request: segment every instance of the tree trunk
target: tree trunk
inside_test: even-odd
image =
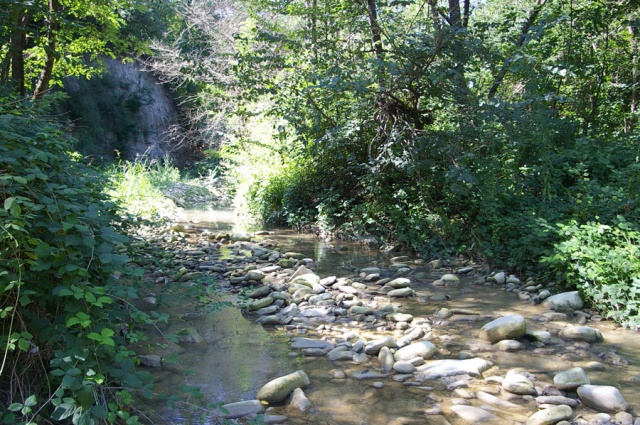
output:
[[[638,87],[639,83],[638,70],[638,33],[637,29],[634,24],[629,25],[631,50],[632,54],[632,87],[630,109],[631,114],[633,115],[637,112],[638,96]]]
[[[384,53],[381,36],[381,30],[378,22],[377,15],[376,5],[375,0],[367,0],[367,7],[374,50],[377,58],[382,60]]]
[[[34,99],[41,99],[45,94],[49,87],[56,58],[56,41],[58,26],[58,21],[57,17],[60,7],[59,0],[49,0],[49,14],[47,34],[46,59],[45,65],[38,78],[34,92]]]
[[[16,8],[12,15],[12,21],[15,26],[11,33],[10,38],[9,52],[11,65],[11,79],[15,93],[22,97],[26,94],[25,84],[25,69],[24,52],[27,44],[25,29],[30,20],[28,16],[23,14],[21,8]]]

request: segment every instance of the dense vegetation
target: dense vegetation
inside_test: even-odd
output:
[[[578,288],[606,312],[626,324],[640,325],[635,302],[638,282],[637,233],[640,180],[638,113],[638,27],[640,16],[638,1],[560,0],[496,1],[376,0],[293,0],[285,2],[250,0],[245,2],[195,1],[183,4],[184,30],[153,46],[158,53],[148,63],[168,82],[191,91],[182,93],[205,136],[215,133],[225,146],[211,157],[225,164],[241,183],[238,188],[252,212],[266,222],[300,226],[319,225],[323,231],[349,235],[374,235],[381,242],[413,248],[426,257],[461,255],[515,271],[536,273]],[[630,252],[608,267],[602,254],[618,250]],[[225,113],[226,119],[206,119],[206,109]],[[576,257],[588,245],[590,254]]]
[[[1,421],[35,423],[47,418],[84,423],[138,420],[125,408],[134,390],[149,394],[143,374],[135,371],[135,355],[126,345],[141,334],[120,331],[119,324],[154,321],[127,304],[136,296],[127,255],[126,220],[103,191],[105,184],[76,154],[63,128],[45,118],[48,104],[59,100],[50,90],[70,75],[90,77],[100,72],[99,55],[141,54],[147,66],[173,90],[182,107],[187,134],[197,151],[206,153],[199,172],[230,174],[240,203],[266,223],[321,227],[322,231],[346,235],[373,235],[382,243],[411,247],[426,258],[458,256],[485,261],[495,267],[530,273],[577,288],[608,316],[628,326],[640,327],[640,131],[638,127],[638,70],[640,6],[637,0],[485,0],[301,0],[69,1],[58,0],[23,2],[0,0],[0,217],[2,221],[0,253],[0,389]],[[139,164],[116,169],[119,201],[131,194],[126,174]]]

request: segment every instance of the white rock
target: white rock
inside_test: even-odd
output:
[[[585,404],[598,410],[602,410],[608,412],[628,411],[630,407],[618,389],[612,386],[598,385],[583,385],[577,388],[578,395]]]

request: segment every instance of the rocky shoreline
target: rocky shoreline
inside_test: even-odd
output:
[[[338,384],[346,380],[367,381],[373,389],[381,389],[390,383],[429,394],[420,419],[411,414],[398,423],[459,424],[483,423],[540,425],[545,424],[640,424],[616,385],[592,385],[589,374],[607,367],[624,367],[628,361],[609,347],[601,346],[603,336],[592,324],[602,319],[585,308],[577,291],[552,295],[555,288],[501,272],[486,275],[474,265],[450,264],[438,260],[427,263],[404,256],[391,258],[389,263],[356,269],[344,276],[320,276],[314,272],[315,261],[298,252],[281,252],[268,232],[249,234],[214,233],[173,225],[163,232],[141,230],[140,251],[160,245],[171,254],[157,267],[141,264],[147,268],[147,281],[158,287],[188,283],[204,277],[216,279],[222,288],[240,295],[238,305],[250,319],[266,327],[275,327],[289,337],[292,354],[309,360],[326,359],[332,366],[322,378]],[[254,400],[229,400],[218,413],[223,418],[245,420],[262,413],[264,423],[332,423],[315,419],[313,405],[318,402],[305,394],[305,388],[314,386],[314,378],[300,370],[289,374],[284,373],[258,390]],[[465,285],[488,287],[513,293],[514,302],[538,304],[539,313],[533,319],[516,314],[500,316],[447,307],[446,288],[459,288]],[[527,353],[554,356],[580,365],[559,371],[532,371],[519,368],[503,369],[491,359],[494,353]],[[477,337],[465,344],[448,344],[447,326],[457,321],[467,322]],[[413,315],[407,306],[412,303],[441,303],[431,316]],[[183,344],[200,343],[196,331],[185,329]],[[160,367],[162,359],[141,355],[142,364]],[[155,301],[152,292],[146,299],[150,305]]]

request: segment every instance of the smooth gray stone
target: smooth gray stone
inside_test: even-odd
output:
[[[261,401],[272,402],[278,402],[285,399],[297,388],[304,388],[310,384],[309,378],[305,372],[301,370],[292,373],[275,379],[269,382],[259,389],[256,398]]]
[[[630,407],[623,397],[619,390],[615,387],[602,385],[583,385],[577,388],[578,395],[585,404],[598,410],[610,412],[628,411]]]
[[[469,424],[489,423],[492,424],[506,424],[508,423],[495,415],[483,409],[471,406],[461,405],[455,405],[450,408],[460,419]]]
[[[481,328],[480,337],[493,343],[503,340],[512,339],[517,339],[525,335],[526,331],[526,323],[524,317],[516,314],[517,315],[510,315],[499,318],[488,323]]]
[[[326,349],[333,349],[336,345],[327,341],[308,338],[298,337],[299,338],[294,338],[291,347],[295,349],[315,348]]]
[[[467,374],[471,376],[478,377],[486,370],[494,365],[489,361],[477,357],[469,359],[459,360],[450,359],[430,361],[423,365],[416,368],[417,376],[424,380],[432,380],[455,375],[462,375]]]
[[[535,413],[528,418],[526,425],[552,425],[564,420],[570,419],[573,415],[573,411],[572,408],[566,405],[558,405],[545,409],[541,410]]]
[[[262,413],[265,409],[265,407],[260,401],[256,400],[250,400],[246,401],[242,401],[223,405],[219,412],[222,417],[226,419],[233,419],[243,417],[252,414]]]

